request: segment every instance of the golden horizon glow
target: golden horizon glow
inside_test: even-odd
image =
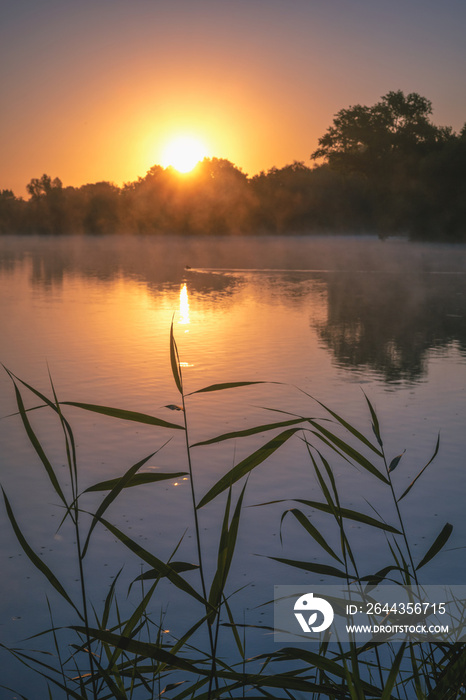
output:
[[[207,156],[207,149],[200,139],[189,136],[179,136],[170,141],[163,150],[162,163],[164,167],[172,167],[181,173],[187,173],[194,169],[197,164]]]

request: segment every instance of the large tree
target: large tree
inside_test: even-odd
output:
[[[342,170],[363,172],[369,176],[378,174],[390,163],[416,159],[450,138],[452,133],[450,128],[438,127],[431,122],[432,106],[430,101],[416,93],[405,94],[401,91],[391,91],[382,97],[380,101],[371,107],[356,105],[339,111],[334,117],[333,124],[318,141],[319,147],[311,155],[312,159],[324,159],[331,167]]]

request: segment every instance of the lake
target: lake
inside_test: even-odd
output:
[[[366,236],[304,237],[300,236],[230,238],[139,237],[0,237],[0,361],[16,375],[51,398],[49,368],[59,400],[91,403],[147,413],[180,424],[180,412],[166,407],[181,403],[170,368],[169,337],[172,318],[186,393],[221,382],[266,382],[186,397],[191,443],[287,418],[291,415],[330,417],[314,399],[319,400],[373,440],[365,393],[376,408],[389,459],[405,451],[393,479],[400,495],[431,457],[440,431],[440,452],[400,506],[414,551],[423,556],[447,521],[455,527],[444,551],[423,570],[423,583],[451,584],[464,582],[465,568],[466,327],[466,248]],[[230,584],[231,592],[248,584],[235,599],[247,624],[272,626],[271,609],[256,607],[273,597],[273,585],[324,580],[320,576],[281,565],[267,557],[326,561],[324,552],[289,518],[280,526],[281,513],[297,498],[323,500],[303,441],[298,433],[250,474]],[[29,543],[72,593],[77,587],[72,530],[59,526],[62,511],[43,467],[29,443],[17,411],[12,382],[5,371],[0,377],[0,480]],[[66,406],[65,412],[76,433],[81,491],[98,482],[121,476],[130,466],[170,442],[145,464],[143,471],[188,472],[182,432],[129,423]],[[196,562],[189,478],[185,476],[126,490],[107,512],[108,519],[166,562],[185,532],[175,559]],[[50,590],[20,548],[2,505],[0,512],[1,596],[1,641],[10,645],[50,625],[45,595]],[[137,559],[98,526],[86,559],[91,599],[98,606],[123,563],[121,600],[126,600],[126,586],[141,572]],[[271,439],[268,432],[193,449],[194,487],[198,501],[227,470]],[[378,516],[394,523],[397,517],[381,483],[336,455],[332,465],[344,506],[374,515],[367,501],[377,507]],[[70,488],[59,425],[44,409],[28,414],[65,490]],[[207,571],[213,572],[225,500],[225,493],[199,512]],[[364,526],[354,522],[349,525],[363,573],[371,573],[388,561],[384,540],[366,538]],[[180,631],[195,611],[184,607],[168,584],[161,603],[170,629]],[[6,667],[0,682],[27,693],[34,683],[1,651],[0,660]],[[272,642],[261,629],[251,632],[249,651],[254,654]],[[50,594],[61,625],[74,623],[67,606]],[[313,522],[325,532],[328,515],[314,511]],[[103,497],[92,493],[86,502],[91,512]],[[40,400],[23,390],[27,407],[37,406]],[[329,529],[328,542],[338,548],[338,537]],[[278,499],[287,502],[251,507]],[[195,585],[195,571],[185,575]]]

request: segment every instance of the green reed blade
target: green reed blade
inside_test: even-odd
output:
[[[117,649],[138,655],[144,658],[149,658],[168,665],[168,666],[199,675],[206,675],[208,672],[202,669],[195,667],[192,663],[169,652],[154,644],[143,642],[127,637],[106,631],[93,628],[89,628],[89,634],[94,638],[106,644],[113,646]],[[77,632],[84,634],[86,633],[86,628],[81,626],[71,626],[70,628]]]
[[[15,379],[44,402],[45,406],[34,407],[30,409],[26,409],[26,413],[32,410],[34,410],[48,406],[58,414],[62,423],[65,427],[71,446],[71,454],[74,470],[76,470],[76,448],[73,433],[69,423],[61,412],[60,406],[57,398],[52,380],[49,372],[50,380],[56,403],[51,400],[41,392],[5,368],[10,377]]]
[[[153,483],[164,480],[169,480],[187,475],[187,472],[161,473],[147,473],[145,472],[140,474],[136,474],[121,488],[127,488],[142,485],[149,483]],[[83,493],[111,490],[117,485],[121,478],[115,478],[110,480],[98,483],[86,489]]]
[[[443,547],[451,536],[453,529],[453,525],[447,522],[441,531],[430,548],[416,568],[418,570],[430,561]]]
[[[224,598],[223,603],[226,609],[231,628],[235,642],[237,648],[242,659],[245,660],[245,653],[244,648],[239,635],[236,623],[235,623],[231,609],[226,598]]]
[[[427,700],[440,700],[461,698],[464,685],[464,680],[466,676],[466,649],[464,646],[461,652],[444,670],[435,688],[427,695]],[[456,690],[456,694],[449,694]]]
[[[159,571],[159,575],[168,579],[178,588],[197,600],[204,605],[208,605],[207,601],[174,570],[170,565],[163,562],[146,550],[133,540],[109,522],[103,518],[99,518],[100,522],[129,549],[154,569]]]
[[[338,577],[339,578],[347,578],[347,572],[339,570],[332,566],[308,562],[277,557],[266,557],[268,558],[295,568],[301,569],[307,571],[321,575]]]
[[[267,459],[289,439],[297,432],[298,428],[293,428],[281,433],[256,451],[243,460],[220,479],[201,500],[196,508],[201,508],[252,470]]]
[[[209,595],[209,602],[213,608],[218,609],[220,604],[230,568],[236,544],[242,505],[246,486],[246,484],[242,490],[237,502],[230,524],[229,523],[229,512],[231,500],[231,487],[229,490],[220,540],[217,562],[217,568],[212,583]]]
[[[392,459],[388,468],[388,472],[390,473],[394,471],[398,465],[405,453],[405,449],[401,454]]]
[[[172,321],[170,331],[170,358],[172,373],[174,380],[180,394],[183,395],[182,380],[180,370],[179,361],[179,357],[176,342],[174,337],[173,326],[173,319]]]
[[[162,447],[141,460],[134,465],[120,478],[116,480],[116,482],[108,495],[107,495],[99,506],[94,516],[87,535],[85,544],[82,553],[82,557],[84,558],[89,544],[91,535],[100,518],[121,492],[135,476],[137,471],[164,446],[163,444]]]
[[[407,644],[405,641],[400,646],[400,647],[392,663],[390,672],[384,686],[383,692],[380,700],[391,700],[392,697],[391,692],[395,685],[400,668],[402,663],[404,659],[404,655]]]
[[[6,494],[2,487],[2,491],[8,517],[12,526],[19,543],[27,556],[34,565],[47,579],[53,587],[73,608],[82,620],[81,614],[68,595],[62,585],[40,557],[32,549],[26,540],[19,527]]]
[[[402,534],[401,531],[392,526],[359,512],[349,509],[340,507],[338,510],[338,514],[343,517],[359,522],[396,534]],[[300,499],[292,499],[295,501],[324,512],[332,514],[334,513],[328,504]]]
[[[110,697],[114,700],[127,700],[127,696],[123,689],[121,689],[118,685],[112,678],[109,672],[101,665],[97,656],[95,655],[93,660],[98,672],[94,674],[97,678],[101,677],[106,684],[108,688],[112,694]]]
[[[432,456],[427,463],[423,468],[418,474],[408,487],[398,499],[398,502],[402,500],[406,496],[425,470],[431,463],[435,458],[437,454],[439,449],[440,439],[440,435],[439,433],[437,440],[436,446],[434,452]]]
[[[284,647],[277,652],[274,656],[278,661],[294,661],[299,660],[304,661],[310,665],[310,667],[318,668],[326,673],[331,674],[346,681],[346,670],[334,661],[320,654],[300,648],[290,647]],[[377,697],[380,697],[381,693],[380,689],[364,681],[361,681],[364,691]]]
[[[388,485],[390,483],[384,475],[380,472],[377,469],[371,462],[350,445],[314,421],[309,421],[314,427],[332,443],[366,470]],[[313,431],[312,431],[317,437],[321,436]]]
[[[10,688],[6,686],[2,685],[0,685],[0,688],[4,689],[11,693],[13,695],[12,696],[21,698],[23,700],[30,700],[17,691]]]
[[[170,561],[169,564],[172,570],[178,573],[199,569],[199,565],[178,561]],[[131,586],[138,581],[151,580],[158,578],[160,578],[160,571],[156,569],[151,569],[143,573],[138,576],[132,581]]]
[[[214,438],[193,444],[191,447],[203,446],[220,442],[226,440],[245,437],[275,429],[298,424],[310,420],[306,418],[297,418],[297,419],[267,424],[229,433],[223,434]]]
[[[291,513],[311,537],[329,554],[341,564],[343,564],[343,562],[327,543],[325,539],[318,530],[309,520],[301,510],[292,508],[286,511],[282,514],[281,522],[288,513]]]
[[[383,443],[381,435],[380,427],[377,415],[373,406],[371,402],[363,390],[362,390],[370,411],[371,416],[372,420],[372,429],[379,445],[383,451]]]
[[[211,392],[220,391],[228,389],[259,384],[276,384],[280,382],[256,381],[240,381],[238,382],[233,382],[214,384],[195,391],[188,394],[185,396],[190,396],[195,394]]]
[[[24,405],[21,394],[15,382],[13,382],[19,412],[25,429],[30,441],[43,465],[55,491],[65,506],[67,506],[67,502],[56,476],[52,465],[48,459],[29,421]]]
[[[376,572],[376,573],[360,577],[359,581],[366,581],[368,585],[366,587],[365,591],[367,592],[373,587],[377,585],[381,582],[386,579],[388,573],[392,571],[403,571],[402,567],[395,565],[389,565],[385,567]]]
[[[85,410],[98,413],[103,415],[120,419],[144,424],[153,425],[166,428],[184,430],[184,426],[168,422],[150,415],[132,411],[85,403],[68,401],[65,401],[60,404],[72,406]]]
[[[355,437],[361,442],[368,447],[379,456],[383,458],[383,455],[378,448],[373,445],[363,434],[339,415],[324,404],[306,392],[301,392],[308,396],[321,406],[331,415],[347,430]]]

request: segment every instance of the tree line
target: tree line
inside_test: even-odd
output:
[[[205,158],[191,174],[183,176],[173,169],[154,165],[145,176],[119,187],[109,182],[100,182],[79,187],[64,187],[60,179],[45,174],[27,184],[28,199],[16,197],[11,190],[0,191],[0,233],[82,233],[101,234],[124,232],[156,234],[169,233],[189,234],[367,232],[381,235],[406,234],[415,239],[466,241],[466,124],[458,134],[450,128],[432,124],[432,103],[418,94],[393,91],[384,96],[373,106],[356,105],[339,111],[311,156],[313,167],[297,162],[249,177],[227,159]]]

